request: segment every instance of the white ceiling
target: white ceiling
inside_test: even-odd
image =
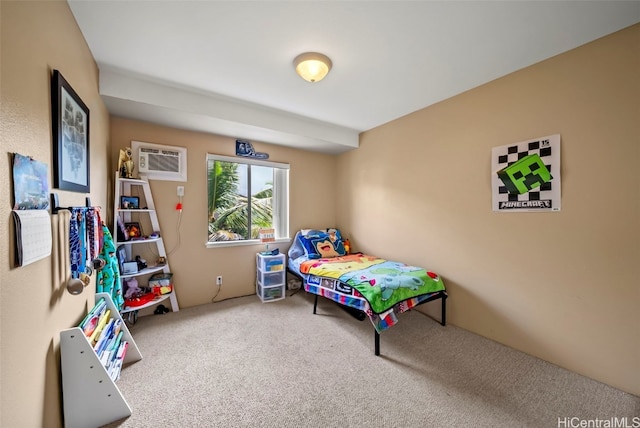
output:
[[[68,0],[69,5],[100,69],[100,94],[113,115],[245,139],[288,145],[329,153],[338,153],[358,147],[358,133],[365,131],[631,25],[640,22],[640,1],[233,1],[122,1]],[[291,61],[305,51],[321,51],[333,60],[333,69],[323,81],[312,84],[297,77]]]

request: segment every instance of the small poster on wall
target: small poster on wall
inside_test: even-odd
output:
[[[49,203],[48,165],[17,153],[13,153],[13,178],[14,202],[12,214],[15,231],[14,240],[14,263],[15,267],[24,266],[50,256],[52,249],[52,237],[51,218],[48,211]]]
[[[536,212],[561,211],[560,146],[560,134],[542,137],[516,143],[495,147],[492,150],[491,168],[492,198],[493,211],[502,212]]]
[[[35,160],[30,157],[15,153],[13,155],[13,166],[14,210],[48,209],[49,203],[48,165]]]

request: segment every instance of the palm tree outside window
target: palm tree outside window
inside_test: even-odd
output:
[[[289,165],[253,159],[240,159],[209,154],[207,158],[208,220],[208,243],[217,243],[237,241],[257,240],[260,228],[275,228],[276,238],[288,238],[288,175]]]

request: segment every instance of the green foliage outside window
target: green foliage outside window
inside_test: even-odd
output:
[[[272,206],[273,190],[273,177],[269,181],[262,178],[269,173],[273,176],[273,168],[209,159],[208,164],[208,199],[209,241],[234,241],[258,238],[258,231],[262,228],[273,228],[273,210]]]

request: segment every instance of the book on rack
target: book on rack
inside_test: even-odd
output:
[[[126,341],[122,341],[117,351],[116,358],[120,360],[124,360],[128,346],[128,342]]]
[[[114,327],[115,319],[112,318],[107,321],[96,341],[94,346],[94,350],[99,357],[103,352],[108,342],[111,337]]]
[[[120,377],[120,373],[124,360],[128,346],[128,341],[121,341],[116,351],[113,356],[111,361],[108,365],[107,370],[109,375],[113,381],[117,381]]]
[[[106,367],[108,367],[114,358],[123,335],[123,331],[121,329],[122,321],[119,319],[115,319],[111,324],[104,340],[97,344],[94,348],[102,364]]]
[[[109,346],[109,351],[115,354],[119,348],[123,336],[123,332],[121,330],[117,335],[110,347]]]
[[[119,380],[122,366],[122,360],[115,360],[114,364],[108,369],[108,373],[110,377],[114,382],[118,380]]]
[[[101,316],[104,314],[107,308],[107,304],[103,297],[101,298],[83,320],[79,325],[79,326],[87,337],[91,337],[97,326]]]
[[[105,326],[110,318],[109,318],[111,310],[107,309],[99,318],[97,325],[95,329],[89,338],[91,345],[94,346],[100,335]]]
[[[106,303],[104,298],[101,298],[87,314],[80,324],[79,325],[80,328],[83,328],[94,314],[100,311],[103,306],[106,307]]]

